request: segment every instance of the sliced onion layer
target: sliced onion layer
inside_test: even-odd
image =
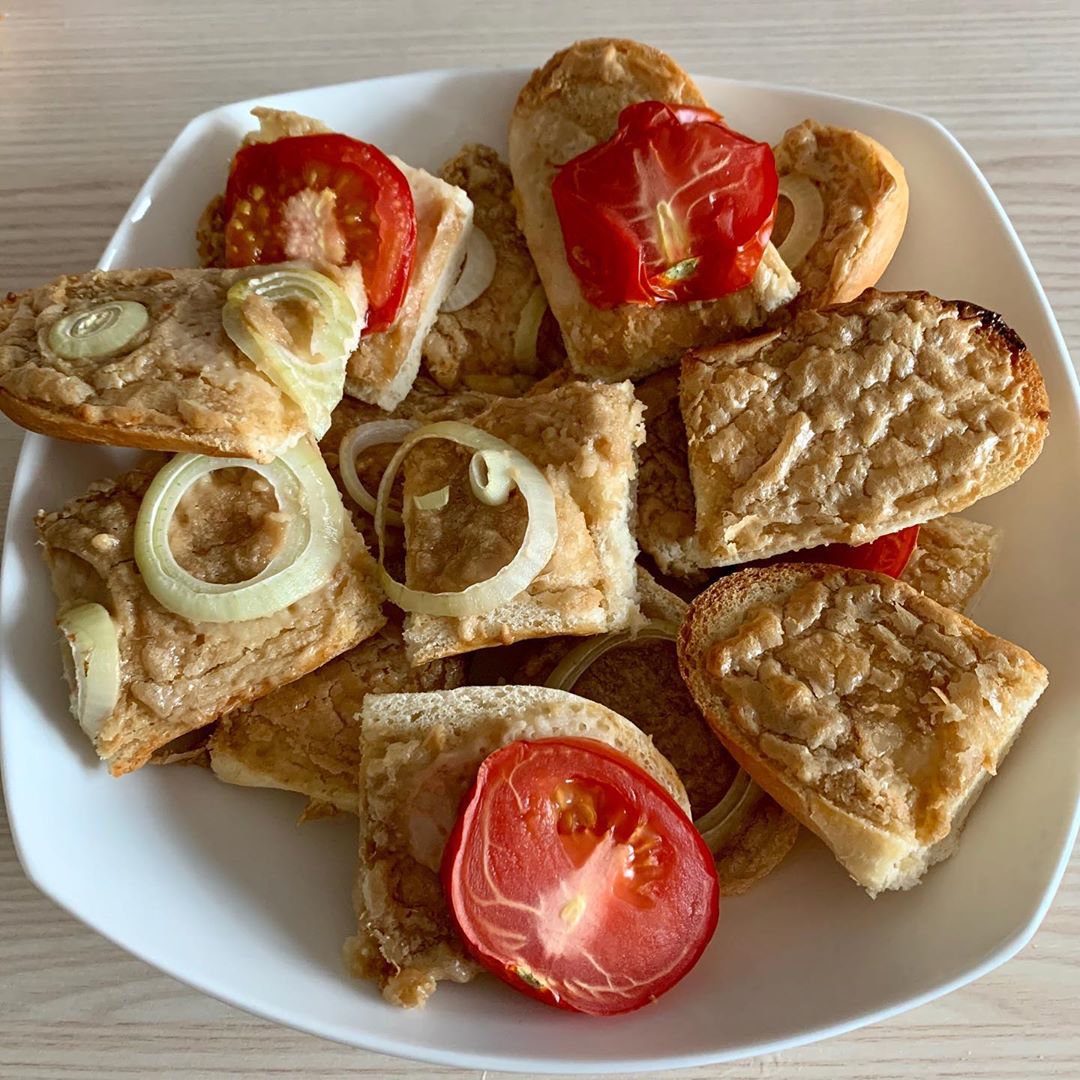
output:
[[[521,312],[515,334],[513,352],[515,362],[524,370],[534,370],[537,360],[538,337],[541,324],[548,305],[543,287],[539,285],[534,288]]]
[[[381,480],[374,518],[379,544],[380,577],[388,598],[407,612],[461,618],[488,613],[523,592],[548,563],[556,547],[558,532],[554,495],[545,476],[529,459],[507,443],[480,429],[457,421],[443,421],[419,428],[406,437],[390,462]],[[508,478],[502,503],[506,501],[513,487],[517,487],[526,502],[528,517],[524,536],[515,556],[492,577],[455,592],[434,592],[412,589],[392,577],[384,566],[387,504],[397,472],[409,451],[419,442],[426,439],[447,439],[480,453],[501,455],[498,466],[500,478]],[[470,480],[474,471],[470,460]]]
[[[675,624],[658,620],[652,620],[639,627],[617,631],[584,640],[569,651],[551,673],[544,685],[570,693],[589,667],[609,651],[643,640],[662,640],[675,642],[679,628]],[[764,794],[745,772],[740,769],[728,790],[720,801],[694,823],[712,852],[715,856],[745,822],[748,813]]]
[[[821,235],[824,224],[824,204],[820,190],[808,177],[798,174],[787,174],[779,180],[778,194],[791,202],[793,210],[793,221],[788,233],[777,249],[781,257],[789,269],[794,269],[802,262]]]
[[[493,280],[496,264],[496,257],[492,244],[487,236],[481,229],[474,227],[467,242],[464,260],[459,277],[440,307],[440,312],[451,313],[462,309],[471,304],[485,292]]]
[[[311,431],[318,440],[329,430],[331,413],[343,395],[346,363],[357,345],[366,320],[344,289],[326,276],[308,268],[285,268],[245,277],[230,287],[222,314],[223,329],[239,350],[286,395],[304,410]],[[271,305],[295,301],[315,308],[309,344],[305,346],[297,343],[282,320],[266,309],[253,322],[252,297]]]
[[[103,721],[115,710],[120,690],[120,665],[117,630],[109,612],[99,603],[85,603],[67,610],[57,620],[70,650],[68,657],[73,677],[72,711],[84,731],[92,738],[96,737]]]
[[[361,483],[356,468],[356,459],[361,452],[373,446],[399,444],[413,431],[422,425],[417,421],[397,419],[374,421],[356,426],[345,435],[340,443],[338,468],[347,492],[361,508],[374,515],[377,501]],[[388,507],[384,515],[387,524],[400,526],[403,522],[400,513]]]
[[[544,685],[570,692],[589,667],[609,651],[638,641],[649,640],[675,641],[679,629],[675,624],[658,620],[651,620],[636,628],[615,631],[596,637],[584,639],[567,653],[551,673]]]
[[[49,347],[57,356],[66,359],[107,358],[123,352],[136,340],[149,323],[149,313],[143,304],[132,301],[109,301],[59,318],[49,329],[47,339]]]
[[[341,558],[345,515],[339,494],[315,445],[305,439],[268,465],[241,458],[219,458],[193,454],[178,454],[155,476],[140,506],[135,529],[135,560],[149,591],[162,606],[193,621],[217,623],[246,621],[267,616],[285,608],[326,584]],[[257,472],[273,486],[279,511],[287,520],[284,539],[278,551],[259,574],[238,583],[213,583],[197,578],[178,564],[169,543],[169,526],[180,501],[195,482],[217,470],[240,467]]]

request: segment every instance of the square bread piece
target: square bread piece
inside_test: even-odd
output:
[[[304,411],[235,347],[223,328],[222,313],[229,287],[252,271],[245,269],[146,269],[101,271],[65,276],[21,294],[11,306],[7,326],[0,331],[0,409],[23,427],[70,440],[159,450],[242,456],[268,463],[307,434],[311,425]],[[50,346],[50,329],[61,319],[89,313],[101,304],[141,304],[147,323],[117,356],[66,359]],[[319,267],[346,288],[357,310],[356,334],[363,323],[366,305],[360,273]],[[264,319],[271,306],[262,301]]]
[[[164,609],[150,594],[134,561],[134,529],[141,501],[158,467],[151,467],[93,484],[88,492],[54,513],[41,512],[36,520],[60,613],[84,602],[100,603],[108,610],[117,633],[121,673],[119,702],[96,730],[87,731],[97,752],[117,777],[143,765],[158,748],[228,712],[308,673],[370,636],[385,622],[373,562],[360,537],[346,520],[343,557],[326,585],[277,613],[239,623],[198,623]],[[248,470],[229,469],[198,481],[180,503],[170,529],[170,542],[179,564],[200,578],[219,582],[240,581],[254,575],[271,555],[279,535],[271,514],[276,504],[266,482]]]
[[[409,285],[394,322],[388,329],[362,338],[347,367],[346,393],[390,411],[406,396],[418,373],[424,341],[436,318],[438,310],[458,275],[472,226],[473,206],[464,191],[424,171],[391,158],[408,179],[413,196],[416,216],[416,248]]]
[[[594,378],[637,379],[677,362],[687,348],[719,342],[764,323],[768,315],[793,299],[799,286],[771,243],[767,247],[750,286],[714,300],[654,305],[625,304],[606,310],[593,306],[585,297],[565,255],[564,238],[550,189],[557,167],[614,135],[621,110],[636,101],[655,100],[695,105],[707,104],[689,76],[667,55],[648,46],[625,40],[599,39],[579,42],[556,54],[530,78],[518,97],[510,123],[509,157],[520,205],[520,220],[552,310],[561,327],[570,366],[581,375]]]
[[[720,580],[697,598],[679,634],[679,665],[698,707],[752,778],[826,843],[844,867],[870,894],[917,885],[928,867],[953,853],[965,818],[988,779],[994,775],[1048,681],[1046,669],[1021,648],[991,634],[898,581],[882,575],[812,564],[790,564],[742,571]]]
[[[442,980],[467,982],[482,970],[466,952],[452,924],[438,875],[444,847],[461,800],[474,780],[480,763],[492,752],[517,740],[569,736],[597,739],[623,752],[649,773],[689,812],[685,791],[674,769],[632,723],[600,704],[560,691],[537,686],[463,687],[440,692],[367,696],[362,713],[360,789],[360,858],[354,896],[359,931],[345,945],[346,965],[355,976],[377,980],[389,1002],[408,1007],[422,1005]]]
[[[524,592],[483,615],[461,618],[409,614],[405,624],[405,638],[411,659],[416,663],[526,638],[594,634],[627,626],[638,614],[635,573],[636,544],[631,531],[636,470],[635,449],[643,440],[642,410],[630,384],[572,383],[533,397],[499,399],[471,422],[520,450],[545,474],[554,493],[559,536],[554,556]],[[446,440],[424,440],[405,459],[404,507],[407,585],[425,591],[457,591],[492,576],[515,554],[528,521],[523,497],[515,490],[503,507],[488,507],[473,497],[466,474],[471,452]],[[440,510],[416,510],[412,497],[450,485],[449,503]]]
[[[533,385],[562,353],[557,331],[552,335],[546,334],[548,318],[542,319],[535,336],[536,349],[519,348],[516,340],[526,307],[538,305],[547,310],[540,279],[518,224],[513,201],[513,182],[509,168],[493,149],[480,144],[468,144],[440,170],[441,179],[466,191],[474,206],[473,231],[469,251],[486,236],[495,259],[491,281],[478,297],[461,309],[439,313],[423,347],[424,363],[432,378],[447,391],[461,387],[515,397]]]
[[[1002,539],[1001,529],[958,515],[947,515],[921,525],[915,549],[900,579],[944,606],[960,612],[966,611],[988,578]]]
[[[220,780],[244,786],[277,788],[301,793],[310,799],[304,818],[340,811],[358,813],[358,777],[360,762],[360,711],[365,695],[450,689],[463,682],[463,661],[454,658],[412,668],[406,658],[399,621],[392,620],[358,646],[298,680],[222,717],[208,742],[210,766]]]
[[[820,311],[801,311],[780,329],[688,356],[683,361],[680,390],[695,500],[698,550],[710,565],[724,566],[833,542],[860,544],[895,530],[957,511],[1013,483],[1038,456],[1048,429],[1049,406],[1041,373],[1020,338],[995,314],[966,302],[941,300],[924,293],[877,293],[870,290],[855,302]]]

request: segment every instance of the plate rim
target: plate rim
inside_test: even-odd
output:
[[[792,1035],[713,1052],[678,1054],[649,1057],[557,1060],[511,1058],[489,1053],[469,1053],[418,1046],[368,1030],[360,1036],[314,1020],[297,1019],[269,1005],[246,1003],[225,991],[149,958],[146,950],[122,943],[93,918],[81,914],[35,871],[33,856],[22,841],[10,804],[3,746],[5,726],[0,715],[0,780],[3,784],[13,846],[22,869],[33,885],[66,913],[129,954],[183,984],[254,1016],[342,1044],[420,1062],[463,1068],[524,1072],[540,1069],[551,1074],[568,1075],[583,1072],[606,1074],[693,1067],[741,1060],[814,1043],[886,1020],[932,1001],[977,980],[1008,961],[1030,941],[1045,918],[1061,884],[1080,831],[1080,797],[1075,803],[1071,822],[1054,871],[1045,882],[1041,900],[1027,922],[966,971],[882,1007]],[[694,75],[710,88],[728,86],[853,104],[904,117],[927,127],[944,140],[976,179],[1000,220],[1025,273],[1055,345],[1065,359],[1066,381],[1075,407],[1080,411],[1080,379],[1056,317],[1039,278],[1009,216],[978,165],[952,132],[932,116],[865,98],[768,81]],[[515,65],[506,67],[477,66],[425,68],[345,82],[298,88],[219,104],[192,117],[176,134],[135,194],[105,246],[96,268],[111,269],[124,233],[141,219],[161,178],[171,172],[167,159],[217,117],[247,107],[301,94],[329,92],[417,77],[503,76],[516,72],[527,76],[531,66]],[[5,538],[13,532],[14,512],[45,437],[27,432],[20,445],[5,525]],[[5,683],[9,651],[7,626],[0,635],[0,683]],[[0,582],[8,582],[14,557],[12,544],[5,543],[0,568]]]

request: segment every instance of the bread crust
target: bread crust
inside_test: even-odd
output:
[[[585,298],[565,257],[562,233],[549,188],[557,166],[614,134],[621,109],[632,102],[650,99],[701,105],[706,103],[691,79],[671,58],[653,48],[623,39],[595,39],[576,43],[556,54],[528,80],[516,103],[510,123],[510,163],[520,204],[520,221],[553,312],[561,327],[570,366],[581,375],[608,379],[641,378],[674,362],[689,347],[713,343],[762,324],[770,313],[792,299],[799,287],[771,244],[767,249],[751,286],[715,301],[661,304],[654,307],[625,304],[606,311],[593,306]]]
[[[1025,651],[986,632],[961,615],[941,607],[902,582],[867,572],[812,564],[785,564],[744,570],[718,581],[695,600],[677,640],[681,672],[696,702],[729,751],[763,789],[830,847],[852,877],[874,895],[885,889],[908,888],[918,883],[927,867],[952,851],[962,822],[988,775],[993,775],[1048,681],[1045,669]],[[886,603],[905,609],[912,617],[975,650],[980,668],[1001,660],[1000,675],[983,672],[1004,715],[997,719],[943,712],[938,720],[928,706],[921,716],[902,716],[906,745],[914,747],[920,724],[943,725],[935,743],[946,762],[939,778],[917,781],[921,796],[931,803],[937,796],[930,785],[941,784],[941,807],[927,823],[911,825],[894,815],[884,820],[870,803],[845,807],[763,749],[762,739],[774,730],[758,725],[756,737],[749,733],[755,721],[725,689],[713,650],[724,647],[764,610],[781,611],[782,641],[806,648],[806,629],[800,630],[791,597],[822,585],[833,597],[847,590],[878,591]],[[847,646],[872,649],[870,627],[860,623],[838,632]],[[904,637],[902,644],[914,652],[906,679],[919,679],[919,645]],[[981,770],[958,764],[956,777],[949,770],[971,752],[983,754]],[[763,683],[765,699],[777,689],[789,684],[775,681]],[[802,707],[794,689],[786,689],[793,711]],[[779,655],[775,639],[759,656]],[[737,659],[723,671],[744,672]],[[959,668],[951,673],[954,683],[966,676]],[[879,761],[891,761],[891,750],[884,750]],[[846,695],[834,707],[844,713]],[[872,654],[870,671],[881,658]],[[946,678],[944,694],[949,695],[952,686]],[[845,767],[838,749],[837,767]]]
[[[682,365],[680,391],[695,496],[697,555],[707,565],[731,565],[833,542],[860,544],[892,531],[958,510],[1013,483],[1036,460],[1048,431],[1049,401],[1038,365],[1017,334],[997,314],[965,301],[945,301],[924,292],[883,293],[868,289],[857,301],[819,311],[800,311],[775,330],[687,356]]]

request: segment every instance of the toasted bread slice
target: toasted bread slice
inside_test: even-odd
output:
[[[360,762],[360,712],[364,695],[439,690],[461,685],[464,665],[457,659],[441,660],[422,667],[411,667],[406,660],[399,621],[394,620],[348,652],[298,680],[222,717],[208,741],[210,767],[222,781],[246,786],[278,788],[301,793],[310,799],[304,817],[317,817],[333,810],[358,814],[358,777]]]
[[[442,167],[439,174],[444,181],[465,191],[474,206],[474,229],[481,231],[490,243],[496,259],[491,283],[473,302],[458,310],[439,314],[423,345],[424,364],[433,379],[446,390],[466,388],[513,396],[521,394],[541,378],[563,352],[559,335],[538,334],[537,349],[517,355],[515,341],[524,310],[540,286],[539,277],[518,224],[512,199],[513,181],[509,168],[493,149],[480,144],[468,144]]]
[[[12,420],[34,431],[77,441],[169,451],[191,451],[221,456],[243,456],[267,463],[310,431],[307,417],[303,410],[237,349],[225,333],[221,314],[229,287],[251,270],[142,269],[107,271],[65,276],[20,295],[0,336],[0,407]],[[49,329],[61,318],[114,300],[141,303],[150,318],[145,329],[119,355],[71,360],[57,355],[49,345]],[[319,266],[323,272],[335,276],[350,294],[357,312],[356,337],[366,320],[366,305],[360,273]]]
[[[865,543],[885,533],[959,510],[1013,483],[1037,458],[1048,430],[1049,404],[1041,373],[1021,339],[995,314],[968,302],[940,300],[925,293],[877,293],[871,290],[857,301],[821,311],[801,311],[781,328],[732,344],[689,354],[683,361],[680,392],[695,496],[697,549],[710,565],[730,565],[831,542]]]
[[[1001,529],[955,514],[945,516],[923,524],[920,528],[917,544],[900,579],[942,605],[962,613],[966,611],[988,578],[1001,541]]]
[[[637,639],[599,656],[571,688],[573,693],[599,703],[626,717],[652,739],[658,751],[672,764],[685,787],[694,819],[700,818],[724,797],[740,768],[705,721],[681,678],[674,643],[655,639]],[[793,845],[798,835],[798,823],[763,794],[715,856],[723,895],[740,895],[778,866]],[[544,684],[567,653],[582,642],[574,638],[558,638],[514,647],[524,659],[508,676],[505,661],[498,666],[510,683]],[[641,612],[646,619],[681,624],[690,606],[639,567],[638,578]]]
[[[409,614],[404,633],[411,659],[418,662],[519,640],[563,634],[584,635],[625,627],[637,614],[635,570],[636,545],[630,528],[636,470],[635,449],[644,437],[640,406],[630,384],[572,383],[542,395],[498,399],[472,422],[518,449],[543,471],[553,490],[559,539],[551,560],[525,591],[486,614],[465,618]],[[524,501],[517,493],[502,507],[487,507],[472,496],[466,473],[471,453],[443,439],[418,442],[405,461],[404,510],[407,584],[425,591],[457,591],[493,575],[513,556],[524,533],[527,516]],[[412,496],[450,486],[449,504],[437,512],[416,510]]]
[[[704,99],[690,78],[669,56],[651,47],[627,40],[598,39],[580,42],[556,54],[530,78],[518,97],[509,128],[510,163],[520,203],[520,220],[552,310],[561,327],[570,366],[581,375],[611,379],[640,378],[677,361],[686,348],[716,343],[763,324],[770,313],[793,299],[799,286],[772,245],[768,246],[751,285],[733,294],[709,302],[669,303],[653,306],[624,304],[605,311],[587,302],[567,261],[561,228],[551,195],[551,184],[558,166],[614,135],[620,111],[633,102],[648,100],[703,105]]]
[[[899,245],[907,220],[909,193],[904,170],[895,157],[877,141],[856,131],[821,124],[809,119],[787,131],[773,150],[782,187],[772,241],[785,251],[784,242],[794,221],[794,202],[784,196],[785,184],[811,185],[821,202],[822,222],[820,233],[799,262],[789,267],[800,284],[798,305],[818,308],[851,301],[879,281]]]
[[[828,845],[846,870],[871,894],[917,885],[927,868],[953,852],[964,820],[984,784],[995,772],[1047,683],[1047,670],[1022,649],[991,634],[901,582],[881,575],[814,564],[792,564],[741,571],[718,581],[696,599],[678,637],[679,666],[698,706],[736,759],[765,790]]]
[[[345,944],[346,962],[354,975],[378,980],[388,1001],[408,1007],[422,1005],[442,980],[468,981],[481,970],[467,953],[452,926],[439,879],[440,861],[460,803],[484,759],[494,751],[517,740],[575,736],[599,740],[623,752],[649,773],[688,811],[687,797],[675,771],[653,746],[651,740],[624,718],[597,703],[563,692],[535,686],[465,687],[432,693],[368,695],[362,711],[360,789],[360,859],[354,899],[358,920],[358,934]]]
[[[391,410],[405,397],[418,373],[423,343],[442,302],[457,276],[472,223],[472,204],[464,191],[394,157],[390,158],[410,183],[416,216],[416,247],[409,287],[393,324],[387,330],[365,336],[351,357],[347,368],[346,391],[351,395],[386,410]],[[258,107],[251,112],[259,121],[259,128],[245,136],[242,145],[304,135],[329,133],[331,129],[316,119],[287,111]],[[221,195],[210,202],[197,225],[196,238],[204,265],[223,265],[225,222]],[[311,228],[296,230],[297,241],[303,248],[296,257],[309,257],[319,252],[320,242],[317,236],[312,249]]]
[[[61,613],[83,602],[101,603],[108,611],[117,630],[121,673],[120,697],[112,713],[89,735],[98,754],[117,777],[143,765],[158,748],[228,712],[308,673],[371,635],[385,622],[373,562],[358,534],[346,523],[343,557],[327,584],[276,614],[239,623],[197,623],[164,609],[150,594],[134,561],[134,530],[140,503],[158,467],[154,466],[92,485],[88,492],[54,513],[38,513],[37,525]],[[264,480],[247,470],[222,470],[196,483],[179,505],[170,530],[170,542],[179,563],[204,581],[243,581],[257,573],[273,550],[276,535],[263,519],[276,506]]]

